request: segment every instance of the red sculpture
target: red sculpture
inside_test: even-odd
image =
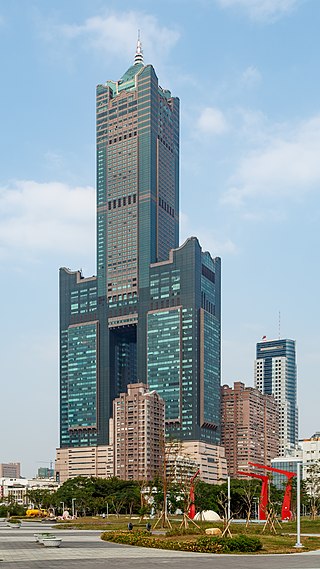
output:
[[[189,500],[190,504],[189,507],[188,516],[190,519],[194,519],[196,512],[194,501],[195,501],[194,485],[194,481],[196,477],[200,474],[199,468],[195,475],[191,478],[190,483]]]
[[[257,474],[255,473],[242,471],[238,471],[238,474],[260,479],[262,480],[262,486],[260,495],[259,508],[259,520],[267,520],[267,507],[268,503],[269,495],[268,489],[269,479],[268,475]]]
[[[292,487],[292,479],[296,474],[296,473],[275,468],[250,462],[248,464],[255,467],[259,469],[263,469],[272,472],[276,472],[282,474],[287,477],[287,484],[285,490],[282,506],[281,515],[282,522],[283,521],[292,519],[291,503]]]

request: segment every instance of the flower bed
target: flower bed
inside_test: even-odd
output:
[[[107,541],[136,546],[162,549],[183,551],[208,553],[251,552],[255,552],[262,549],[262,543],[258,538],[241,535],[231,538],[211,537],[205,536],[198,538],[193,541],[189,540],[173,540],[154,537],[147,532],[136,531],[124,532],[106,532],[101,535],[101,539]]]

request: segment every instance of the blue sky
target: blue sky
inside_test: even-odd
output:
[[[222,384],[240,380],[252,386],[256,342],[264,336],[278,338],[280,310],[281,336],[296,339],[299,381],[300,437],[308,437],[320,428],[317,377],[320,365],[319,284],[320,150],[319,0],[163,0],[159,3],[145,0],[97,0],[39,1],[0,0],[1,101],[0,112],[0,191],[1,353],[0,462],[21,460],[23,475],[30,476],[54,458],[58,439],[58,268],[82,269],[86,277],[95,273],[95,84],[118,79],[133,61],[138,27],[141,31],[145,63],[153,63],[162,86],[181,99],[181,242],[190,235],[198,235],[203,248],[222,258],[223,275],[222,298]]]

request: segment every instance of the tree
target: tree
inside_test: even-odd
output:
[[[107,479],[94,477],[77,477],[68,480],[60,487],[52,498],[56,506],[60,507],[62,501],[66,509],[71,509],[73,499],[75,502],[77,511],[84,515],[89,514],[97,514],[105,511],[108,504],[118,516],[122,513],[127,513],[131,514],[139,512],[141,506],[140,483],[133,480],[122,480],[116,477]]]
[[[209,484],[200,480],[198,480],[195,485],[195,506],[197,511],[212,510],[217,512],[219,511],[218,500],[218,494],[221,488],[221,486],[217,484]]]
[[[162,527],[172,526],[168,517],[168,511],[174,512],[178,509],[184,511],[184,517],[187,513],[189,504],[190,469],[194,467],[190,465],[190,460],[183,451],[181,441],[173,439],[166,442],[163,452],[163,461],[161,469],[156,480],[153,481],[152,486],[157,488],[157,492],[153,499],[157,509],[161,509],[160,516],[154,527],[160,522]]]
[[[78,476],[74,478],[70,479],[63,483],[61,487],[56,492],[54,498],[56,507],[60,507],[62,501],[66,509],[72,509],[72,499],[75,499],[77,510],[82,512],[84,515],[92,510],[92,505],[91,501],[93,496],[94,486],[93,479],[91,478]]]
[[[309,502],[311,516],[313,520],[316,519],[317,514],[320,506],[320,461],[318,460],[307,466],[306,471],[305,485],[307,502]]]
[[[242,479],[240,480],[243,491],[242,492],[242,497],[244,508],[246,513],[245,518],[247,527],[251,518],[252,511],[254,508],[255,501],[259,501],[259,497],[261,485],[257,480],[250,479],[246,480]]]
[[[53,505],[54,497],[54,493],[50,492],[50,490],[46,489],[40,489],[36,488],[27,490],[26,495],[28,499],[29,503],[33,504],[36,509],[44,508],[46,509]]]

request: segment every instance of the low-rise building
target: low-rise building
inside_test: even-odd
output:
[[[297,449],[296,456],[289,455],[285,456],[276,457],[272,459],[271,466],[274,468],[290,472],[297,474],[298,465],[302,463],[302,454]],[[276,486],[279,490],[283,490],[287,483],[287,478],[284,474],[273,472],[271,480],[272,484]]]
[[[197,466],[200,471],[199,477],[202,481],[213,484],[219,483],[227,478],[227,461],[225,455],[225,451],[224,447],[207,443],[203,441],[192,440],[190,441],[185,441],[181,442],[181,449],[184,455],[193,461]]]
[[[303,478],[307,477],[307,472],[308,466],[311,466],[312,464],[320,461],[320,432],[317,432],[309,438],[306,438],[299,441],[299,444],[302,452],[303,470]]]
[[[27,494],[28,490],[36,490],[34,489],[49,490],[50,492],[54,492],[59,488],[59,484],[53,480],[16,478],[0,478],[0,502],[5,503],[9,501],[22,505],[27,506],[28,502]]]
[[[12,463],[14,462],[10,463],[0,463],[0,478],[20,478],[21,476],[21,472],[20,463],[18,462]]]
[[[63,483],[70,478],[74,478],[78,476],[97,477],[107,478],[113,475],[113,446],[109,445],[99,445],[101,446],[62,448],[58,448],[57,451],[55,465],[55,475],[58,482]]]

